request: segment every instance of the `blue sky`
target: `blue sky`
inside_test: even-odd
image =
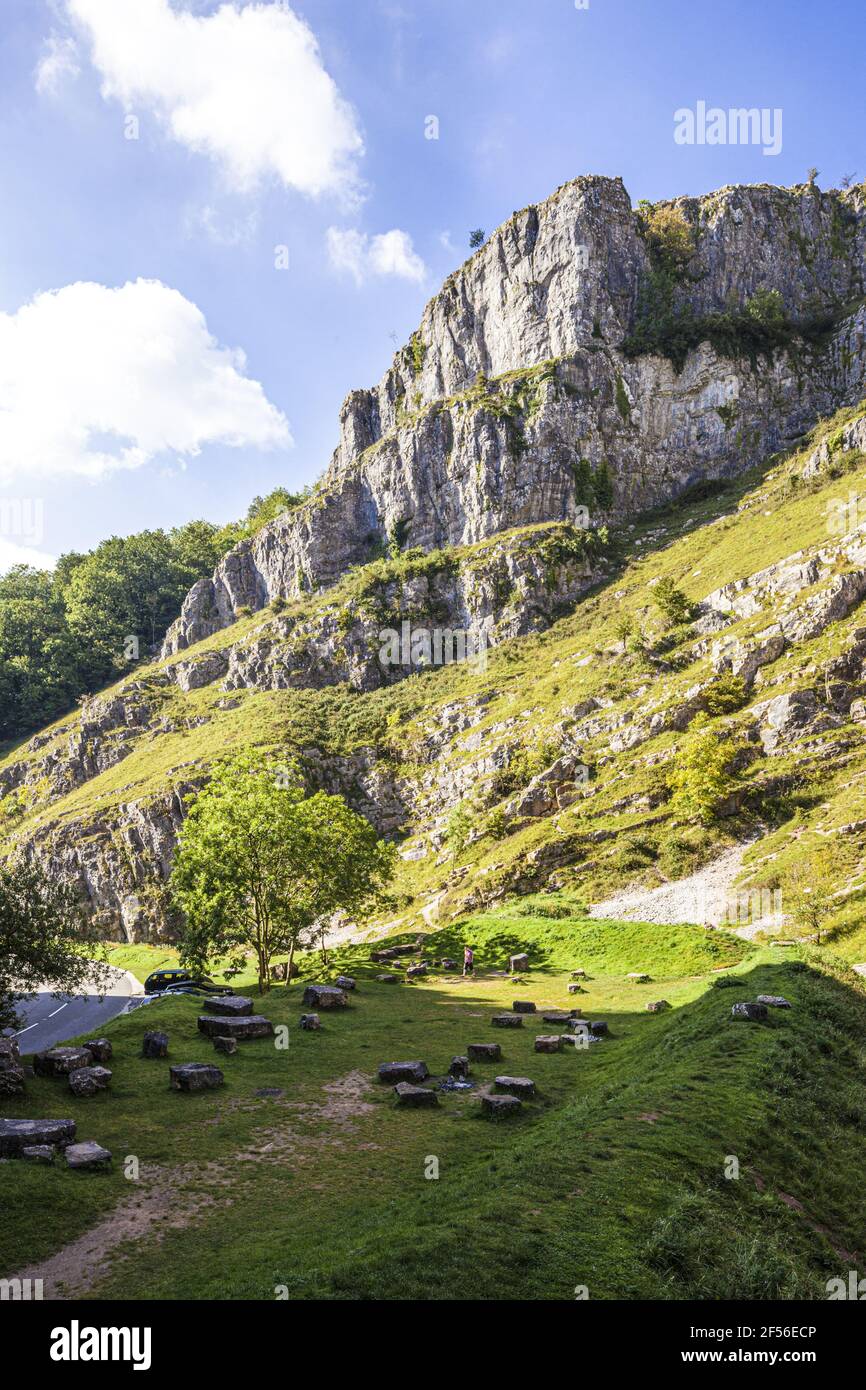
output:
[[[621,174],[634,201],[703,192],[730,182],[799,182],[814,164],[822,187],[835,187],[846,172],[866,177],[862,56],[866,43],[866,9],[861,0],[729,0],[721,6],[681,0],[529,0],[293,0],[282,8],[235,0],[239,29],[212,0],[1,0],[0,65],[0,569],[35,550],[49,556],[89,547],[104,537],[204,516],[220,523],[243,514],[251,498],[281,483],[295,489],[320,474],[336,442],[339,405],[349,389],[377,381],[445,275],[466,257],[470,228],[487,229],[579,173]],[[704,101],[710,106],[781,108],[785,139],[777,157],[755,146],[682,146],[673,140],[675,110]],[[438,117],[439,139],[425,139],[425,120]],[[121,289],[140,279],[160,284]]]

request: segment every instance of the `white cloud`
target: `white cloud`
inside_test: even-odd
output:
[[[56,563],[56,557],[48,555],[31,547],[21,545],[15,542],[0,537],[0,576],[16,565],[26,565],[34,568],[46,570],[52,569]]]
[[[221,166],[232,188],[248,192],[269,176],[310,197],[332,192],[350,199],[358,194],[357,161],[364,149],[356,115],[326,71],[312,30],[286,3],[223,4],[211,14],[201,16],[172,7],[167,0],[66,0],[68,13],[84,30],[90,41],[93,62],[102,77],[102,94],[132,110],[139,107],[155,113],[175,140],[195,152],[209,156]]]
[[[331,226],[327,233],[327,246],[332,266],[338,271],[351,274],[359,286],[371,276],[393,276],[421,283],[427,274],[425,263],[414,250],[411,236],[398,228],[371,238],[356,229],[339,229]]]
[[[168,452],[191,458],[210,442],[237,447],[287,446],[292,442],[286,418],[268,401],[260,384],[245,375],[245,354],[219,346],[197,306],[159,281],[139,280],[117,289],[83,281],[36,297],[16,313],[0,315],[0,481],[19,475],[101,477],[115,470],[137,468]]]
[[[36,90],[39,94],[52,96],[56,94],[64,78],[76,78],[80,72],[78,49],[75,40],[52,34],[45,42],[41,56],[36,68],[34,77]]]

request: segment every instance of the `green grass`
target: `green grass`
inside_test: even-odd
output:
[[[144,1028],[165,1027],[174,1061],[211,1059],[211,1048],[196,1031],[199,1000],[163,1000],[107,1026],[115,1048],[112,1091],[87,1102],[73,1099],[60,1081],[30,1080],[27,1100],[5,1107],[4,1114],[75,1116],[80,1136],[105,1142],[119,1160],[135,1154],[147,1175],[160,1167],[173,1184],[164,1215],[145,1209],[144,1237],[114,1251],[87,1295],[94,1298],[272,1298],[282,1285],[293,1299],[568,1299],[584,1284],[593,1298],[823,1298],[825,1280],[849,1268],[840,1252],[856,1250],[866,1214],[860,1171],[866,1114],[863,1098],[866,1016],[862,987],[825,951],[802,965],[719,932],[582,921],[572,899],[545,896],[428,936],[424,953],[435,957],[472,939],[480,968],[475,979],[435,974],[415,984],[379,985],[366,947],[350,946],[333,955],[329,973],[350,965],[359,980],[349,1011],[324,1016],[320,1034],[298,1031],[303,982],[274,990],[256,1005],[290,1032],[286,1051],[257,1040],[222,1062],[228,1082],[222,1091],[184,1097],[168,1090],[166,1062],[145,1062],[138,1056]],[[4,1219],[0,1242],[0,1274],[40,1260],[106,1215],[116,1203],[146,1193],[149,1176],[135,1189],[117,1160],[109,1177],[0,1164]],[[477,1094],[447,1095],[435,1112],[402,1112],[374,1078],[379,1062],[420,1056],[436,1076],[473,1040],[500,1040],[505,1060],[473,1067],[481,1083],[502,1071],[535,1078],[540,1095],[512,1122],[494,1125],[480,1117]],[[587,1051],[535,1055],[533,1037],[551,1026],[530,1018],[515,1032],[492,1030],[489,1017],[521,997],[607,1019],[612,1036]],[[784,993],[795,1006],[758,1027],[730,1021],[731,1002],[760,992]],[[495,975],[514,941],[528,948],[533,966],[520,985]],[[169,953],[120,946],[111,959],[142,974]],[[569,971],[581,963],[588,971],[584,994],[568,996]],[[335,1111],[333,1085],[354,1077],[345,1110]],[[661,1015],[646,1014],[645,1004],[663,995],[674,1007]],[[655,977],[647,986],[626,981],[628,970],[644,968]],[[283,1099],[256,1099],[264,1085],[284,1088]],[[739,1181],[723,1176],[730,1155],[740,1161]],[[431,1156],[439,1161],[439,1180],[425,1179]],[[319,963],[307,957],[303,977],[319,976]],[[800,1214],[780,1194],[803,1203]]]

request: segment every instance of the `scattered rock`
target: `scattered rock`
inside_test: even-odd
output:
[[[335,984],[338,988],[347,991],[352,991],[356,989],[356,980],[350,976],[341,975],[337,977]]]
[[[323,1009],[343,1008],[348,1006],[348,999],[345,991],[335,986],[314,984],[307,987],[303,995],[303,1003],[314,1008]]]
[[[762,1003],[738,1002],[732,1006],[731,1015],[733,1019],[757,1022],[766,1020],[768,1016],[768,1010],[766,1005]]]
[[[394,1087],[398,1105],[412,1107],[430,1107],[438,1105],[438,1097],[435,1091],[412,1085],[406,1082],[401,1082]]]
[[[515,1077],[503,1075],[495,1078],[494,1085],[497,1092],[517,1097],[523,1099],[534,1096],[536,1092],[536,1087],[533,1080],[522,1077]]]
[[[378,1074],[380,1082],[420,1082],[426,1079],[429,1074],[427,1066],[423,1061],[407,1061],[381,1064],[378,1069]]]
[[[663,999],[661,1000],[653,1001],[646,1003],[646,1011],[654,1013],[663,1012],[671,1007],[670,1003]]]
[[[775,1008],[790,1008],[791,1004],[787,999],[781,996],[763,995],[757,995],[757,1004]]]
[[[111,1082],[112,1072],[107,1068],[100,1066],[87,1066],[75,1070],[69,1074],[69,1087],[73,1094],[82,1098],[94,1096],[98,1091],[107,1089]]]
[[[274,1030],[273,1025],[269,1019],[263,1016],[242,1016],[237,1018],[221,1016],[206,1016],[199,1016],[197,1023],[198,1030],[208,1037],[222,1036],[234,1038],[238,1040],[248,1040],[273,1036]]]
[[[375,977],[378,982],[387,983],[398,983],[400,979],[399,975],[385,973],[387,974],[380,974]]]
[[[590,1023],[590,1032],[597,1037],[606,1036],[609,1032],[607,1021],[594,1021]]]
[[[307,1031],[312,1031],[319,1030],[321,1026],[319,1015],[314,1013],[306,1013],[301,1015],[299,1025],[302,1030]]]
[[[580,1017],[580,1010],[562,1011],[564,1010],[552,1010],[542,1014],[543,1021],[554,1024],[568,1025],[576,1018]]]
[[[407,978],[425,977],[428,972],[428,968],[426,964],[417,964],[419,965],[410,966],[405,973]]]
[[[482,1098],[482,1109],[490,1118],[498,1120],[507,1118],[519,1112],[522,1106],[521,1100],[514,1096],[508,1095],[487,1095]]]
[[[26,1080],[24,1068],[15,1061],[10,1060],[0,1063],[0,1097],[12,1097],[24,1095],[26,1087]]]
[[[249,1016],[253,1014],[253,1001],[246,997],[235,995],[220,997],[213,997],[208,1002],[208,1008],[211,1015],[235,1017]]]
[[[208,1089],[214,1089],[224,1084],[224,1074],[216,1065],[192,1062],[174,1065],[169,1068],[171,1089],[184,1092],[195,1092]]]
[[[158,1059],[167,1057],[169,1044],[168,1035],[162,1032],[148,1032],[144,1034],[142,1049],[142,1057],[149,1059]]]
[[[54,1120],[0,1119],[0,1157],[17,1157],[25,1147],[48,1145],[64,1147],[74,1141],[76,1130],[76,1122],[70,1119]]]
[[[66,1161],[69,1168],[77,1170],[103,1170],[110,1167],[112,1158],[111,1152],[93,1141],[85,1141],[69,1145],[65,1150]]]
[[[536,1004],[531,1001],[519,1000],[512,1003],[512,1008],[515,1013],[528,1014],[532,1014],[536,1012]]]
[[[458,1079],[467,1079],[470,1073],[470,1065],[468,1056],[455,1056],[452,1060],[449,1066],[449,1075]]]
[[[523,952],[510,957],[509,962],[509,967],[512,974],[528,970],[529,966],[529,956]]]
[[[284,1096],[284,1091],[280,1088],[267,1087],[256,1090],[254,1094],[256,1098],[278,1098]]]
[[[501,1045],[497,1043],[477,1043],[468,1045],[467,1052],[470,1061],[496,1061],[501,1060]]]
[[[51,1165],[55,1162],[56,1151],[53,1145],[35,1145],[22,1148],[21,1153],[21,1157],[26,1160],[34,1163],[46,1165]]]
[[[582,987],[578,982],[570,982],[567,986],[567,990],[570,995],[574,995],[583,992]]]
[[[635,983],[645,983],[650,981],[650,977],[647,973],[641,972],[630,972],[626,978]]]
[[[85,1049],[90,1053],[94,1063],[101,1064],[107,1063],[111,1060],[113,1053],[113,1048],[111,1042],[105,1039],[97,1039],[88,1041],[84,1045]]]
[[[585,969],[580,968],[571,972],[571,979],[583,979],[587,978],[586,971]]]
[[[535,1037],[535,1051],[538,1053],[548,1053],[559,1052],[561,1049],[561,1043],[559,1035],[544,1035]]]
[[[34,1070],[37,1076],[46,1077],[68,1076],[73,1071],[89,1066],[92,1061],[92,1054],[84,1048],[68,1047],[58,1047],[34,1055],[33,1062]]]
[[[216,1034],[213,1038],[214,1051],[224,1055],[233,1055],[237,1053],[238,1049],[238,1043],[235,1038]]]
[[[501,1014],[493,1016],[491,1021],[493,1026],[503,1028],[507,1028],[522,1027],[523,1021],[522,1015],[518,1014]]]
[[[587,1029],[576,1032],[560,1035],[560,1040],[563,1045],[569,1045],[575,1048],[586,1048],[592,1044],[599,1043],[602,1039],[590,1033]]]

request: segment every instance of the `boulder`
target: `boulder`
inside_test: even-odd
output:
[[[518,1014],[501,1014],[493,1016],[491,1021],[493,1026],[501,1028],[507,1028],[522,1027],[523,1023],[522,1015]]]
[[[574,1048],[587,1048],[590,1044],[599,1042],[601,1040],[592,1034],[587,1029],[576,1032],[567,1033],[560,1035],[560,1041],[565,1046],[570,1046]]]
[[[536,1004],[532,1001],[518,1000],[513,1002],[512,1009],[515,1013],[528,1014],[532,1014],[536,1012]]]
[[[440,968],[447,971],[454,971],[458,969],[458,964],[455,960],[448,958],[443,958],[440,962]]]
[[[76,1122],[70,1119],[54,1120],[0,1119],[0,1157],[17,1157],[25,1147],[48,1145],[64,1147],[74,1141],[76,1130]]]
[[[16,1037],[0,1037],[0,1067],[6,1064],[13,1064],[18,1062],[20,1058],[20,1048]]]
[[[517,1097],[523,1099],[536,1095],[536,1087],[534,1081],[527,1078],[502,1075],[495,1078],[494,1085],[497,1092]]]
[[[169,1042],[168,1035],[162,1032],[146,1032],[143,1039],[142,1050],[142,1057],[149,1059],[158,1059],[167,1057]]]
[[[214,1089],[224,1084],[224,1074],[219,1068],[211,1064],[191,1062],[189,1063],[173,1065],[169,1068],[171,1089],[184,1092],[195,1092],[208,1089]]]
[[[22,1148],[21,1153],[22,1159],[38,1164],[49,1165],[53,1164],[55,1160],[56,1151],[53,1145],[33,1145]]]
[[[470,1061],[496,1061],[501,1060],[501,1046],[497,1043],[477,1043],[468,1045],[467,1052]]]
[[[787,999],[781,996],[763,995],[757,995],[757,1004],[775,1008],[790,1008],[791,1004]]]
[[[470,1073],[470,1065],[468,1056],[454,1056],[449,1066],[449,1075],[457,1079],[466,1079]]]
[[[222,1036],[242,1040],[247,1040],[273,1036],[274,1030],[273,1025],[269,1019],[263,1016],[243,1016],[236,1018],[204,1015],[199,1017],[197,1022],[198,1030],[208,1037]]]
[[[634,983],[645,983],[650,981],[650,976],[644,972],[630,972],[626,978]]]
[[[406,1082],[401,1082],[394,1087],[398,1105],[416,1108],[421,1107],[430,1107],[438,1105],[438,1097],[435,1091],[412,1085]]]
[[[92,1061],[92,1054],[85,1048],[67,1047],[58,1047],[34,1055],[33,1062],[34,1070],[37,1076],[48,1077],[68,1076],[73,1071],[89,1066]]]
[[[331,1009],[348,1007],[348,999],[345,991],[335,986],[315,984],[307,987],[303,995],[303,1003],[315,1009]]]
[[[108,1063],[111,1059],[113,1054],[113,1050],[111,1042],[105,1039],[96,1039],[85,1042],[84,1046],[91,1055],[94,1063],[101,1064]]]
[[[93,1141],[85,1141],[80,1143],[70,1144],[65,1150],[65,1156],[68,1167],[75,1170],[104,1170],[110,1167],[112,1158],[111,1152]]]
[[[321,1022],[318,1014],[312,1013],[306,1013],[301,1015],[299,1022],[300,1028],[305,1031],[315,1031],[321,1029]]]
[[[510,957],[509,962],[509,967],[512,974],[528,970],[529,966],[529,956],[523,952]]]
[[[69,1074],[69,1087],[73,1094],[79,1097],[89,1097],[95,1095],[98,1091],[107,1089],[111,1082],[112,1074],[110,1070],[101,1066],[88,1066],[77,1069]]]
[[[238,1049],[238,1043],[236,1039],[232,1037],[218,1035],[213,1037],[213,1042],[214,1050],[219,1053],[225,1055],[233,1055],[237,1053]]]
[[[378,982],[387,983],[398,983],[400,979],[398,975],[386,973],[384,974],[380,974],[375,977]]]
[[[352,991],[356,989],[356,980],[352,977],[341,975],[336,978],[335,984],[338,988],[347,991]]]
[[[402,956],[415,954],[417,949],[419,949],[416,945],[408,944],[403,944],[391,947],[389,953],[391,956]]]
[[[26,1080],[24,1068],[18,1063],[11,1060],[0,1062],[0,1097],[11,1097],[24,1095],[26,1087]]]
[[[670,1008],[671,1006],[668,1001],[663,999],[661,1000],[653,1001],[646,1003],[646,1011],[654,1013],[662,1012]]]
[[[570,995],[574,995],[583,992],[581,985],[576,982],[570,982],[567,986],[567,991]]]
[[[594,1021],[590,1023],[590,1033],[596,1037],[606,1036],[609,1031],[607,1021]]]
[[[586,969],[580,968],[571,972],[571,979],[586,979]]]
[[[504,1119],[514,1115],[520,1111],[522,1104],[520,1099],[511,1095],[487,1095],[482,1098],[482,1110],[489,1118],[497,1120]]]
[[[252,1015],[254,1007],[252,1000],[246,997],[235,995],[230,996],[214,997],[208,1001],[209,1014],[217,1016],[239,1017]]]
[[[300,969],[297,963],[293,962],[291,968],[291,972],[289,972],[288,962],[279,962],[271,967],[271,979],[276,982],[289,982],[287,980],[296,978],[300,974]]]
[[[409,978],[424,977],[428,972],[428,968],[426,964],[417,964],[409,967],[406,972],[406,977]]]
[[[381,1082],[388,1082],[392,1084],[399,1082],[421,1082],[429,1076],[428,1068],[423,1061],[406,1061],[381,1064],[378,1069],[378,1077]]]
[[[553,1024],[560,1024],[567,1026],[577,1017],[579,1017],[580,1010],[569,1011],[553,1010],[542,1014],[542,1021]]]
[[[548,1053],[559,1052],[561,1049],[561,1043],[559,1035],[542,1035],[536,1037],[534,1046],[537,1053]]]
[[[732,1006],[731,1015],[734,1020],[742,1020],[755,1022],[767,1020],[768,1010],[766,1004],[755,1002],[738,1002]]]

